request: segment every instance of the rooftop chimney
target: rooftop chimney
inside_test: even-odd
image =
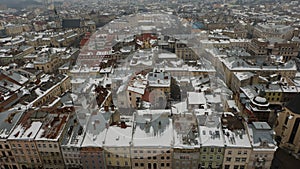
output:
[[[109,107],[108,106],[104,106],[104,109],[107,113],[109,111]]]
[[[123,129],[127,128],[127,126],[125,122],[123,120],[121,123],[121,128],[123,128]]]

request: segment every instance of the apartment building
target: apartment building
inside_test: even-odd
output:
[[[258,82],[258,76],[251,72],[234,72],[232,77],[230,89],[235,93],[239,93],[240,89],[240,87],[243,87],[248,85],[257,84]]]
[[[36,120],[38,114],[42,114],[34,110],[29,110],[26,114],[26,115],[22,117],[10,135],[7,140],[8,140],[11,146],[12,151],[12,155],[14,156],[19,168],[42,168],[43,166],[43,162],[41,156],[38,152],[38,148],[37,144],[35,144],[34,140],[35,138],[38,134],[40,129],[42,128],[43,122]]]
[[[115,123],[108,127],[106,132],[105,139],[103,143],[103,147],[105,156],[105,163],[107,168],[112,169],[120,168],[123,169],[127,169],[131,168],[132,164],[130,159],[131,155],[132,134],[133,130],[133,124],[132,117],[122,116],[121,115],[120,122]]]
[[[33,91],[31,91],[31,95],[27,95],[22,98],[21,102],[27,104],[29,103],[30,106],[37,107],[43,105],[43,104],[51,102],[56,99],[55,97],[60,95],[71,88],[70,77],[66,75],[62,75],[60,74],[56,76],[46,75],[44,75],[41,79],[41,83],[38,88],[37,88]]]
[[[245,127],[246,123],[242,119],[230,112],[224,112],[221,119],[222,123],[222,130],[224,135],[225,145],[224,157],[222,167],[224,169],[246,169],[250,159],[250,157],[252,150],[252,146],[249,139],[247,131]]]
[[[269,44],[268,40],[261,38],[254,38],[256,39],[252,39],[251,41],[248,45],[248,49],[249,53],[255,56],[260,55],[268,55],[268,50],[267,48]]]
[[[20,110],[10,109],[11,110],[3,111],[0,114],[1,123],[0,124],[0,161],[1,165],[0,166],[5,168],[12,169],[17,169],[18,167],[18,162],[13,154],[12,149],[12,147],[8,140],[7,140],[9,136],[13,131],[19,120],[22,116],[24,114],[24,110]]]
[[[252,147],[252,151],[250,157],[249,162],[247,166],[248,169],[256,169],[254,168],[268,169],[271,167],[272,159],[273,161],[274,154],[277,148],[276,143],[274,139],[274,132],[268,124],[269,123],[263,122],[251,122],[253,123],[248,125],[248,133]]]
[[[221,168],[223,163],[225,147],[223,133],[221,127],[221,121],[220,117],[221,116],[216,113],[208,112],[209,111],[204,111],[201,113],[197,114],[198,126],[199,130],[200,146],[200,167],[204,169],[211,168]]]
[[[197,121],[194,113],[186,112],[184,112],[180,114],[174,114],[173,117],[174,136],[173,155],[173,165],[172,163],[173,168],[178,169],[185,168],[194,169],[198,169],[200,162],[200,143],[199,138]]]
[[[233,76],[234,72],[254,72],[259,76],[269,76],[275,74],[276,74],[290,78],[291,78],[295,77],[297,70],[295,62],[291,60],[287,62],[280,66],[276,65],[272,65],[272,64],[264,66],[265,65],[253,65],[240,58],[233,57],[229,57],[229,58],[222,59],[223,64],[224,68],[224,77],[225,81],[228,86],[231,86],[232,81],[231,80]]]
[[[81,145],[85,134],[83,133],[85,132],[83,126],[87,125],[86,124],[87,119],[79,116],[84,114],[82,109],[78,110],[74,110],[77,115],[70,118],[69,122],[66,127],[68,129],[62,137],[63,137],[60,147],[61,147],[61,152],[63,157],[64,163],[66,168],[81,168],[82,166],[80,153],[81,149]]]
[[[158,109],[160,110],[138,110],[134,115],[134,121],[135,121],[132,139],[131,154],[132,164],[132,168],[139,169],[159,169],[157,168],[172,169],[172,155],[173,151],[172,147],[173,133],[173,128],[172,121],[169,117],[170,113],[170,110]]]
[[[168,98],[170,97],[171,79],[171,77],[169,73],[162,71],[164,70],[154,69],[153,72],[149,72],[147,76],[148,86],[148,88],[150,92],[154,90],[159,90],[163,92],[164,92],[165,97]]]
[[[34,141],[37,146],[37,150],[40,155],[44,168],[65,168],[64,163],[63,157],[60,146],[63,138],[68,129],[67,127],[69,120],[70,116],[74,113],[72,107],[67,107],[58,109],[48,112],[36,112],[33,116],[37,118],[35,119],[43,122],[42,126],[34,140]]]
[[[182,41],[176,41],[175,48],[175,52],[178,58],[180,58],[186,61],[191,61],[196,60],[198,59],[198,55],[195,53],[193,49],[188,46],[187,41],[186,41],[180,40]]]
[[[296,58],[298,55],[298,47],[297,43],[289,42],[289,41],[287,42],[275,42],[274,44],[270,44],[268,48],[271,50],[271,54],[274,55],[276,55],[283,56],[283,60],[286,61],[291,60],[289,59]]]
[[[287,40],[291,39],[293,35],[294,32],[294,28],[288,25],[284,25],[273,23],[258,23],[254,28],[253,32],[253,36],[255,37],[264,38],[281,38]]]
[[[35,69],[39,70],[43,70],[46,73],[52,73],[58,69],[58,67],[59,67],[63,64],[62,60],[60,56],[56,54],[52,54],[52,55],[44,57],[41,57],[37,59],[34,61],[34,65]]]
[[[88,109],[82,109],[78,110],[78,119],[81,125],[86,129],[85,134],[81,144],[78,148],[80,148],[80,159],[82,167],[87,169],[90,168],[100,168],[104,169],[108,165],[106,156],[111,156],[106,154],[107,147],[105,147],[106,143],[106,137],[108,133],[108,129],[110,125],[118,123],[119,118],[114,118],[117,113],[115,110],[104,108],[103,107],[99,110],[95,109],[95,105],[91,104]],[[78,135],[79,138],[83,137]],[[129,152],[128,155],[129,158]]]
[[[0,75],[0,88],[1,86],[0,95],[0,111],[3,111],[8,109],[12,107],[11,106],[20,100],[23,95],[23,93],[21,90],[22,87],[28,83],[29,83],[29,79],[22,75],[11,70],[9,71],[2,71]]]

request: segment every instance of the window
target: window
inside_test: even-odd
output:
[[[137,153],[137,150],[134,150],[134,153]]]
[[[219,155],[215,157],[217,158],[215,159],[220,160],[220,156]]]
[[[170,156],[167,156],[166,159],[169,160],[170,158]]]
[[[161,159],[164,160],[164,156],[161,156]]]
[[[128,161],[125,161],[125,166],[128,166]]]
[[[235,158],[236,163],[237,162],[240,162],[240,158]]]
[[[244,155],[248,154],[247,153],[246,149],[244,152]]]
[[[218,151],[220,154],[222,149],[220,147],[219,149],[218,147]]]
[[[153,169],[157,169],[157,163],[154,163],[153,165]]]
[[[229,162],[231,161],[231,157],[226,157],[226,161]]]
[[[205,160],[206,158],[206,156],[202,156],[202,159]]]
[[[243,162],[246,162],[246,158],[241,158],[242,163]]]
[[[214,152],[214,148],[211,148],[210,151],[212,154]]]
[[[140,166],[143,167],[144,167],[144,163],[141,163]]]
[[[225,165],[225,168],[223,169],[229,169],[230,167],[230,165]]]
[[[208,150],[205,148],[203,148],[203,152],[206,152]]]
[[[245,167],[246,166],[242,165],[241,164],[240,169],[245,169]]]
[[[137,163],[135,163],[136,168],[138,166],[140,165]]]
[[[238,151],[238,155],[242,154],[241,153],[241,151]]]
[[[143,150],[140,150],[139,153],[143,153]]]
[[[240,167],[238,165],[234,165],[234,169],[238,169]]]
[[[228,151],[228,154],[231,155],[232,153],[232,151]]]
[[[161,163],[161,167],[164,167],[164,163]]]
[[[170,165],[170,163],[166,163],[166,166],[169,167]]]
[[[153,159],[156,160],[158,158],[155,156],[153,156]]]

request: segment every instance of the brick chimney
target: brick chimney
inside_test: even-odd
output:
[[[128,127],[127,126],[125,122],[123,121],[122,120],[121,125],[120,127],[124,129]]]
[[[109,107],[108,106],[104,106],[104,109],[107,113],[109,111]]]

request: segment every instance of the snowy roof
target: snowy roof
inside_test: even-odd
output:
[[[222,59],[222,61],[226,67],[232,71],[277,71],[275,72],[282,71],[297,71],[297,67],[296,66],[295,61],[291,60],[285,63],[281,66],[271,65],[265,66],[253,65],[255,66],[250,65],[245,61],[242,59],[234,57],[228,57],[230,58]]]
[[[19,111],[14,109],[11,109],[0,113],[0,120],[1,118],[0,127],[0,138],[7,138],[13,130],[13,129],[23,114],[23,111]]]
[[[26,126],[24,126],[21,124],[20,124],[15,128],[11,134],[8,139],[15,140],[15,139],[22,140],[33,140],[36,136],[42,125],[42,122],[38,121],[33,121],[33,122]]]
[[[205,96],[208,103],[221,103],[221,95],[217,94],[209,94],[205,95]]]
[[[138,75],[134,76],[128,84],[127,90],[133,92],[143,95],[145,91],[147,85],[147,81],[145,77],[141,74],[136,74]],[[127,78],[123,79],[123,80],[127,80],[125,79]]]
[[[209,146],[224,147],[224,140],[222,136],[222,131],[220,118],[219,116],[215,114],[210,114],[212,115],[197,115],[197,118],[199,126],[199,131],[200,145],[203,146]]]
[[[13,80],[17,83],[21,85],[22,85],[27,82],[28,82],[29,79],[18,73],[11,70],[9,71],[2,71],[1,73],[5,74],[7,76]]]
[[[147,79],[150,87],[170,87],[171,83],[171,81],[170,74],[166,72],[163,72],[163,70],[160,70],[156,69],[152,72],[148,73]]]
[[[177,57],[175,53],[160,53],[159,55],[158,53],[158,58],[163,59],[176,59]]]
[[[229,147],[244,147],[251,148],[251,146],[249,138],[247,132],[244,130],[237,130],[233,131],[226,129],[224,129],[224,135],[225,145]]]
[[[240,81],[248,79],[256,74],[249,72],[234,72],[234,74],[239,80]]]
[[[125,122],[126,127],[125,128],[121,128],[123,127],[117,125],[109,126],[108,130],[107,128],[107,133],[105,138],[105,142],[104,146],[107,147],[129,147],[131,143],[132,137],[132,133],[133,129],[132,128],[133,124],[132,120],[127,120],[129,121]],[[131,117],[128,117],[128,119],[131,119]]]
[[[225,141],[225,145],[229,147],[244,147],[251,148],[251,146],[249,138],[244,126],[244,122],[239,118],[232,113],[230,112],[224,112],[222,118],[222,122],[223,134],[222,132]]]
[[[197,92],[187,92],[188,102],[189,105],[194,105],[194,104],[198,105],[202,104],[206,104],[206,99],[204,93],[205,92],[199,92],[201,93]]]
[[[168,147],[172,146],[173,134],[173,128],[172,121],[169,117],[170,113],[170,110],[138,110],[136,114],[135,115],[135,120],[133,138],[133,146],[141,147],[156,147],[160,146],[164,147]]]
[[[0,88],[1,86],[0,90],[2,93],[3,94],[7,92],[14,92],[20,89],[22,86],[19,85],[10,81],[2,79],[1,81],[0,79]]]
[[[174,115],[174,140],[174,147],[177,148],[185,148],[189,147],[191,148],[196,147],[200,147],[198,133],[197,121],[193,114],[188,112],[183,114],[178,114]]]
[[[86,130],[86,134],[84,139],[82,143],[82,147],[102,147],[104,143],[107,131],[108,126],[109,128],[110,117],[112,113],[113,112],[106,112],[102,110],[98,111],[99,110],[90,110],[86,109],[87,113],[84,115],[86,116],[90,114],[89,122],[87,123]]]
[[[274,150],[275,147],[276,149],[276,143],[274,139],[273,138],[274,132],[269,125],[265,122],[252,122],[252,124],[249,124],[248,130],[251,142],[253,147],[257,148],[261,148]]]
[[[56,141],[56,140],[60,139],[61,135],[62,134],[64,130],[66,125],[69,118],[69,113],[56,112],[54,113],[49,113],[45,118],[45,120],[42,125],[40,130],[35,138],[35,140],[52,140]]]
[[[227,100],[226,102],[229,108],[235,108],[236,111],[239,112],[239,109],[235,101],[236,100]]]

